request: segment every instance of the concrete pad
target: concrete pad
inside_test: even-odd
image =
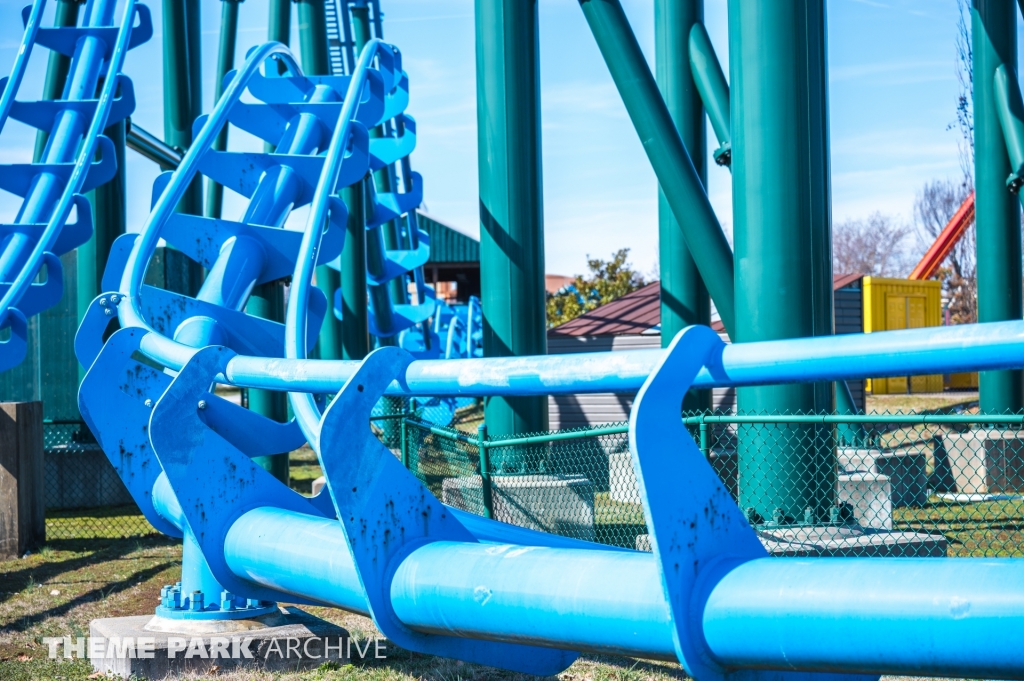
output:
[[[295,608],[281,608],[279,613],[249,620],[213,621],[174,620],[152,616],[142,616],[98,619],[91,622],[88,655],[95,671],[127,678],[133,676],[149,679],[160,679],[188,672],[205,672],[243,668],[271,671],[291,671],[314,668],[328,661],[344,663],[350,659],[349,635],[345,629]]]
[[[594,484],[582,475],[561,475],[533,474],[529,475],[503,475],[491,477],[492,489],[493,519],[513,525],[590,541],[596,541],[594,518]],[[442,484],[442,501],[446,504],[475,513],[483,513],[482,481],[480,475],[445,479]]]

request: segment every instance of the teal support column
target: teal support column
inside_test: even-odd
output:
[[[297,5],[301,63],[304,73],[312,75],[330,75],[331,71],[328,49],[326,22],[324,4],[325,0],[298,0]]]
[[[705,111],[691,71],[687,45],[691,30],[700,28],[703,17],[703,0],[654,0],[656,72],[657,83],[683,143],[691,158],[700,181],[706,186],[707,179]],[[693,324],[711,325],[710,298],[681,230],[663,191],[659,188],[659,265],[661,280],[661,332],[662,346],[667,347],[682,328]],[[688,391],[683,403],[683,411],[709,411],[712,407],[711,390]]]
[[[330,75],[331,69],[328,48],[324,0],[298,0],[297,9],[301,62],[304,73],[311,75]],[[342,347],[342,325],[333,314],[327,314],[320,330],[317,351],[320,359],[341,359],[343,354]],[[321,266],[316,269],[316,284],[326,295],[329,302],[329,309],[333,309],[334,294],[340,286],[340,278],[338,272],[326,266]]]
[[[183,151],[192,144],[192,123],[201,113],[202,104],[201,89],[201,10],[199,0],[163,0],[164,137],[166,144]],[[169,248],[164,267],[175,270],[165,273],[164,281],[175,282],[181,293],[196,295],[202,282],[203,271],[200,265],[178,254],[172,256]],[[203,199],[202,177],[196,176],[177,208],[181,212],[194,215],[202,215]]]
[[[268,35],[268,40],[279,42],[285,45],[290,45],[291,19],[291,0],[269,0]],[[284,69],[284,63],[278,63],[279,71],[283,73]],[[269,142],[266,146],[270,149]]]
[[[680,135],[618,0],[580,0],[581,7],[670,207],[684,233],[684,238],[701,256],[695,261],[727,331],[734,329],[733,256],[727,239],[715,215],[700,178]]]
[[[1007,178],[1017,169],[1012,167],[1000,123],[996,98],[995,75],[999,66],[1014,74],[1017,65],[1016,9],[1013,3],[1002,0],[974,0],[972,12],[977,258],[978,322],[989,322],[1022,318],[1022,282],[1020,208],[1017,198],[1008,191]],[[980,405],[983,413],[1015,413],[1024,408],[1024,374],[1018,370],[980,373]]]
[[[236,49],[239,6],[243,0],[222,0],[221,32],[219,42],[217,69],[215,83],[215,102],[219,100],[223,92],[223,83],[225,75],[234,68],[234,57]],[[208,217],[220,218],[222,215],[223,187],[211,179],[207,179],[205,211]],[[213,148],[222,151],[227,149],[228,137],[228,128],[226,125],[214,141]]]
[[[282,280],[266,283],[255,287],[246,305],[246,313],[274,321],[283,321],[285,316],[285,299]],[[248,409],[279,422],[287,422],[289,415],[286,392],[248,389]],[[268,471],[278,479],[286,484],[290,482],[289,453],[285,452],[281,454],[253,457],[253,461]]]
[[[77,290],[76,294],[78,317],[80,323],[94,298],[102,292],[101,281],[113,240],[126,232],[127,220],[126,207],[125,122],[122,121],[105,129],[103,133],[113,141],[117,165],[116,172],[112,180],[88,193],[94,215],[94,232],[91,239],[77,249]],[[80,367],[80,377],[84,377],[87,367]]]
[[[285,299],[282,281],[265,283],[255,287],[246,304],[246,310],[248,314],[283,323],[285,316]],[[248,409],[279,422],[288,421],[287,395],[281,392],[253,389],[248,389]],[[290,34],[291,0],[270,0],[269,6],[268,39],[288,45]],[[290,481],[289,453],[252,458],[256,463],[287,485]],[[274,148],[266,145],[271,152]]]
[[[536,0],[475,0],[478,149],[480,208],[481,294],[484,323],[484,355],[494,357],[546,354],[540,91],[538,31],[538,8]],[[487,398],[484,416],[490,435],[544,431],[548,426],[547,400],[543,397]],[[497,470],[516,464],[500,461],[496,452],[494,464]]]
[[[368,306],[366,279],[366,235],[365,222],[364,181],[342,190],[342,198],[349,210],[345,242],[341,257],[341,274],[340,278],[342,310],[341,330],[342,360],[361,360],[369,353]]]
[[[798,2],[753,2],[729,0],[732,159],[734,219],[736,318],[734,341],[746,342],[832,334],[832,290],[825,0],[805,0]],[[739,446],[740,503],[754,519],[780,523],[827,521],[835,496],[835,465],[830,433],[815,426],[741,427]],[[832,385],[823,383],[739,388],[737,394],[740,413],[827,413],[834,407]]]

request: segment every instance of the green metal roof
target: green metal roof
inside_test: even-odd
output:
[[[419,228],[428,233],[430,237],[430,256],[427,264],[479,262],[480,258],[480,245],[478,240],[465,234],[427,214],[417,211]]]

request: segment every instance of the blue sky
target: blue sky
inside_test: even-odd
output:
[[[956,130],[950,130],[958,90],[955,53],[957,0],[828,0],[833,223],[863,217],[877,210],[910,221],[915,194],[927,180],[960,176]],[[547,272],[572,275],[584,271],[587,256],[606,257],[617,248],[631,247],[633,263],[644,273],[654,270],[657,260],[656,180],[575,0],[542,0],[540,4],[545,232]],[[401,48],[411,84],[410,112],[418,121],[418,147],[412,162],[425,178],[425,203],[431,213],[468,233],[478,234],[473,0],[383,0],[386,39]],[[129,54],[126,72],[134,82],[138,101],[133,120],[150,131],[162,133],[162,75],[160,41],[156,39]],[[129,229],[139,230],[147,214],[156,167],[129,151]],[[204,111],[211,109],[221,2],[203,0]],[[240,7],[239,64],[248,48],[266,39],[267,0],[247,0]],[[12,65],[21,34],[20,1],[0,0],[0,72]],[[623,4],[648,59],[653,60],[653,12],[650,0],[624,0]],[[706,24],[724,67],[728,70],[726,0],[706,0]],[[732,227],[729,171],[710,165],[709,195],[724,226]],[[27,128],[11,121],[0,139],[0,153],[7,162],[29,156],[33,137]],[[38,87],[45,69],[45,49],[34,55],[28,83]],[[11,218],[13,202],[4,195],[0,219]],[[247,148],[255,142],[235,134],[232,147]],[[150,0],[159,38],[159,2]],[[225,216],[232,216],[239,203],[227,201]]]

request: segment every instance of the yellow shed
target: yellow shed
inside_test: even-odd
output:
[[[941,283],[934,280],[915,280],[869,277],[863,278],[863,310],[864,332],[871,332],[937,326],[941,325]],[[868,389],[875,394],[896,394],[941,392],[943,388],[943,375],[926,375],[921,376],[880,378],[868,380]]]

